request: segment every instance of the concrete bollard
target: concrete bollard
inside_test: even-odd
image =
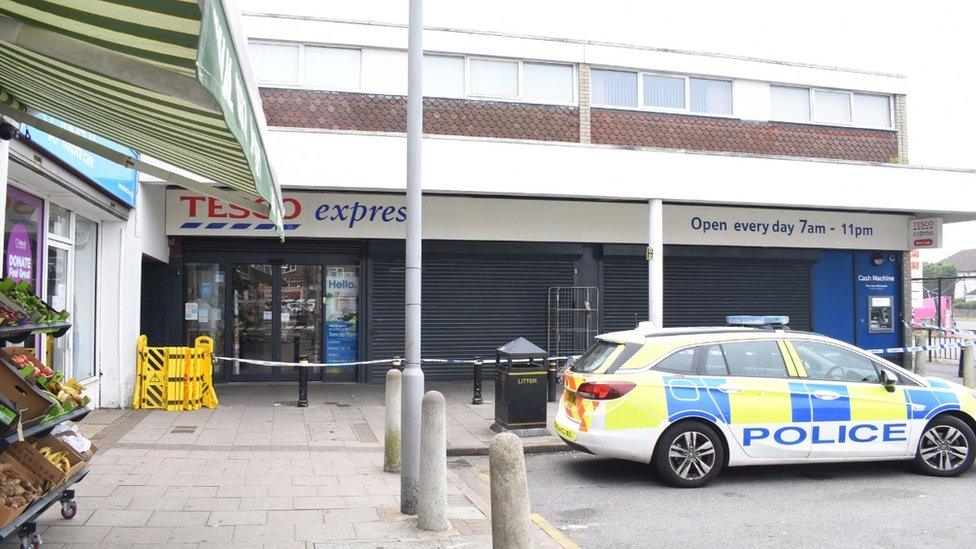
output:
[[[523,448],[519,437],[511,433],[502,433],[493,437],[489,444],[490,487],[492,535],[492,546],[496,549],[518,549],[531,547],[531,522]]]
[[[915,351],[913,358],[914,373],[922,376],[926,375],[926,351]],[[927,337],[923,334],[916,334],[914,340],[914,345],[919,347],[927,345]]]
[[[443,531],[450,527],[447,517],[447,485],[445,400],[443,395],[435,390],[425,394],[422,400],[421,417],[421,442],[419,491],[418,500],[418,528],[427,531]]]
[[[976,371],[974,371],[974,362],[976,362],[976,347],[969,345],[971,346],[962,347],[961,351],[962,353],[963,373],[962,377],[963,385],[969,388],[976,388]]]
[[[401,405],[401,371],[393,367],[387,372],[385,382],[385,426],[384,449],[384,472],[399,472],[401,468],[401,423],[400,419]]]

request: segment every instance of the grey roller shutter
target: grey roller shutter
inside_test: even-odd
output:
[[[521,336],[545,348],[547,329],[547,289],[553,286],[572,286],[574,277],[573,260],[569,258],[480,257],[425,257],[423,268],[423,357],[472,359],[475,354],[493,362],[495,347]],[[368,356],[373,359],[404,355],[404,271],[402,258],[377,257],[370,261],[368,273]],[[424,366],[426,380],[471,379],[471,365],[431,365]],[[380,381],[387,368],[370,368],[370,381]],[[493,377],[493,369],[486,368],[486,379]]]
[[[726,316],[734,314],[773,314],[789,316],[791,329],[811,330],[811,307],[810,262],[805,260],[707,257],[667,257],[664,264],[664,320],[666,326],[724,326]],[[603,299],[603,331],[632,329],[638,321],[647,319],[647,265],[643,258],[617,257],[604,259],[602,267]]]

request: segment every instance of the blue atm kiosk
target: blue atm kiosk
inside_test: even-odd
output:
[[[818,262],[811,269],[813,301],[813,328],[816,332],[852,343],[862,348],[885,348],[901,346],[902,325],[901,320],[901,252],[824,250]]]

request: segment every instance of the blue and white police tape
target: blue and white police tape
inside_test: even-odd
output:
[[[407,361],[400,357],[388,359],[369,360],[365,361],[325,363],[272,361],[232,357],[224,357],[216,356],[214,360],[234,363],[234,365],[245,364],[270,367],[304,367],[309,368],[354,367],[362,365],[390,364],[397,368]],[[421,358],[421,364],[464,364],[471,365],[492,363],[495,361],[482,359],[447,359]],[[568,355],[559,357],[549,357],[544,360],[550,362],[568,361],[579,357],[579,355]],[[528,363],[530,359],[515,359],[510,363]]]
[[[874,349],[867,349],[864,351],[875,354],[885,354],[902,353],[923,352],[937,350],[946,350],[973,346],[976,342],[973,338],[953,343],[944,343],[921,346],[897,347]]]

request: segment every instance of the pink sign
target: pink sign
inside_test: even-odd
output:
[[[18,223],[12,227],[5,251],[5,262],[7,277],[16,281],[33,281],[33,254],[29,235],[25,228],[22,224]]]

